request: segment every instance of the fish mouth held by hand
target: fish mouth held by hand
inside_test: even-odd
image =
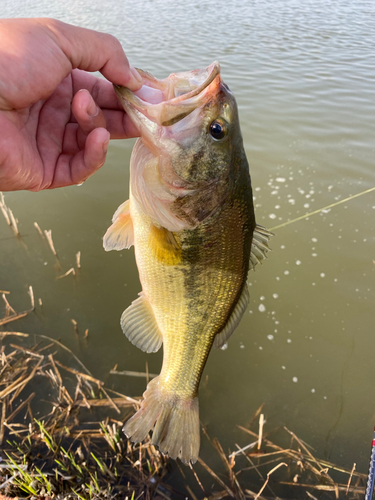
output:
[[[227,190],[220,186],[228,160],[220,153],[229,150],[224,143],[243,141],[238,128],[232,125],[237,119],[237,109],[233,95],[221,79],[219,62],[215,62],[204,69],[199,69],[188,72],[173,73],[165,79],[159,80],[147,72],[139,70],[144,83],[141,89],[134,93],[124,87],[114,86],[117,95],[125,110],[139,131],[142,141],[138,143],[133,155],[133,164],[138,164],[139,176],[131,185],[135,199],[149,198],[149,215],[153,217],[162,225],[172,231],[195,227],[224,201]],[[193,211],[192,197],[206,208]],[[165,218],[166,204],[171,213]],[[197,167],[203,163],[206,165],[205,169]],[[235,129],[231,134],[227,133],[231,128]],[[222,156],[216,160],[215,155]]]
[[[154,128],[149,122],[164,126],[171,126],[189,114],[209,99],[212,94],[217,94],[217,87],[221,84],[220,69],[220,64],[216,61],[204,69],[200,69],[189,72],[173,73],[167,79],[159,80],[149,73],[142,70],[138,70],[143,80],[143,85],[141,89],[134,93],[127,88],[114,85],[116,93],[126,110],[130,114],[143,134],[148,128],[152,133]]]

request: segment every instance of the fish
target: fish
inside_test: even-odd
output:
[[[160,374],[148,383],[140,408],[126,423],[123,430],[127,437],[135,443],[142,442],[152,430],[152,442],[162,453],[187,464],[196,462],[199,456],[200,438],[198,387],[210,350],[223,346],[238,325],[248,305],[249,295],[247,281],[248,271],[265,258],[269,249],[268,241],[272,233],[256,224],[249,168],[243,144],[235,98],[221,78],[220,64],[216,61],[206,68],[172,74],[161,81],[147,72],[139,70],[143,84],[141,89],[133,93],[129,89],[114,85],[115,91],[124,109],[140,133],[131,155],[129,197],[117,210],[104,237],[104,250],[120,250],[134,246],[142,291],[121,316],[121,327],[130,342],[146,352],[157,352],[163,344],[163,361]]]

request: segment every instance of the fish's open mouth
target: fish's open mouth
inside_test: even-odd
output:
[[[221,81],[219,63],[216,61],[206,68],[180,73],[175,73],[163,80],[159,80],[146,71],[138,70],[143,80],[143,85],[141,89],[134,93],[127,88],[114,85],[114,89],[124,108],[140,130],[151,129],[156,125],[163,126],[169,126],[181,120],[210,98],[217,88]]]

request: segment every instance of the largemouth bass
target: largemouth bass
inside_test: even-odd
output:
[[[140,70],[144,86],[136,93],[115,85],[116,92],[125,110],[139,130],[141,138],[137,140],[130,162],[130,198],[119,207],[104,238],[105,250],[134,247],[142,288],[138,298],[125,310],[121,318],[122,329],[132,343],[146,352],[155,352],[163,345],[163,363],[160,375],[148,383],[140,409],[125,425],[124,432],[133,442],[141,442],[153,428],[152,442],[164,453],[188,463],[197,461],[200,443],[198,388],[204,366],[212,346],[219,347],[225,343],[238,324],[248,304],[249,294],[246,281],[249,269],[264,258],[267,252],[270,233],[255,223],[250,175],[241,135],[236,103],[233,95],[221,79],[219,63],[215,62],[206,69],[174,74],[161,81]]]

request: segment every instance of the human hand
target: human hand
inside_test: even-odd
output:
[[[36,191],[82,183],[104,164],[109,139],[135,137],[139,134],[118,103],[111,83],[122,85],[134,91],[142,86],[141,78],[135,69],[131,67],[118,40],[110,35],[69,25],[56,20],[44,19],[10,19],[0,20],[0,65],[2,75],[0,81],[0,191],[23,190]],[[109,80],[100,79],[88,72],[99,71]]]

